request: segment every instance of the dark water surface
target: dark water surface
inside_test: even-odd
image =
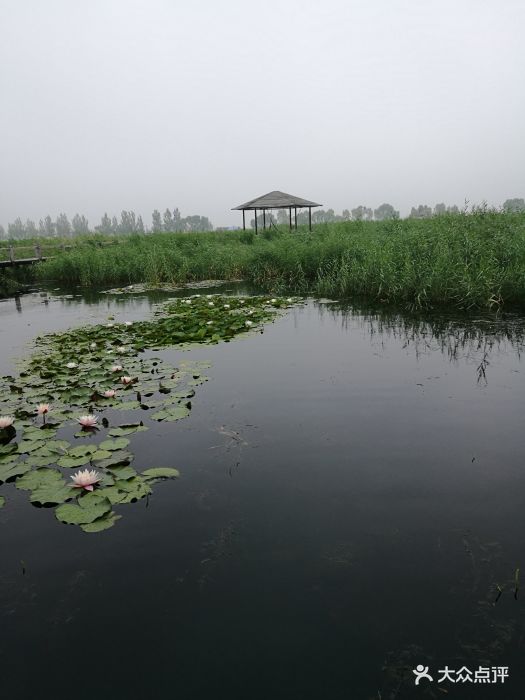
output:
[[[136,467],[178,466],[182,478],[155,486],[151,499],[120,509],[124,516],[112,530],[92,535],[56,521],[53,509],[37,509],[10,484],[1,488],[8,501],[0,513],[0,677],[2,698],[85,698],[280,699],[525,698],[523,600],[514,594],[516,568],[525,569],[524,371],[521,356],[525,318],[429,318],[424,322],[398,317],[381,317],[312,301],[292,310],[259,333],[228,344],[162,352],[164,358],[210,360],[209,382],[197,390],[190,418],[171,425],[157,425],[132,440]],[[145,318],[156,296],[74,298],[46,303],[37,295],[0,303],[1,373],[13,371],[13,359],[36,334],[86,322]],[[438,669],[509,666],[506,683],[437,682]],[[412,667],[426,665],[435,679],[415,687]]]

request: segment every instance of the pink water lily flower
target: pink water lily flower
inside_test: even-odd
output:
[[[84,428],[93,428],[97,426],[98,421],[98,417],[91,414],[83,415],[76,419],[79,424]]]
[[[109,389],[103,392],[103,396],[107,398],[111,398],[115,397],[116,393],[117,392],[113,389]]]
[[[52,406],[48,403],[42,403],[38,405],[36,410],[38,415],[44,415],[50,412]]]
[[[115,365],[111,367],[111,371],[114,372],[118,372],[122,371],[123,367],[120,365]]]
[[[93,491],[95,486],[101,479],[100,474],[94,470],[84,469],[86,470],[80,470],[76,473],[70,477],[74,481],[73,488],[83,488],[89,491]]]
[[[0,429],[5,429],[12,426],[15,420],[14,417],[8,416],[0,416]]]
[[[132,377],[126,376],[122,376],[120,379],[122,383],[122,384],[127,385],[133,382]]]

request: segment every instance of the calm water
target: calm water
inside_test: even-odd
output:
[[[1,488],[9,501],[0,512],[0,675],[3,698],[39,698],[294,699],[514,698],[525,698],[523,599],[514,597],[515,568],[525,569],[524,370],[521,355],[525,319],[430,318],[424,323],[400,317],[385,318],[311,301],[266,327],[264,332],[228,344],[161,353],[172,362],[182,358],[211,360],[210,382],[198,388],[190,418],[173,425],[156,425],[132,442],[136,467],[179,466],[181,479],[155,486],[152,498],[121,509],[124,516],[112,530],[93,536],[56,522],[52,509],[35,509],[11,484]],[[1,372],[12,371],[14,358],[28,351],[24,345],[39,333],[90,321],[145,318],[157,296],[77,298],[45,302],[37,295],[0,303]],[[506,684],[436,683],[444,665],[454,669],[509,665]],[[435,680],[416,687],[411,669],[422,662]]]

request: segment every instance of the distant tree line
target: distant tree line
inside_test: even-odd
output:
[[[383,203],[375,209],[362,205],[356,207],[350,210],[345,208],[340,215],[335,213],[333,209],[312,209],[312,224],[327,223],[346,221],[379,221],[399,218],[399,212],[390,203]],[[461,211],[457,205],[448,206],[444,203],[438,203],[433,207],[429,205],[421,204],[416,207],[412,207],[408,218],[423,219],[448,214],[457,214]],[[289,209],[282,209],[275,212],[267,211],[265,217],[267,227],[272,225],[289,226]],[[525,212],[525,200],[522,198],[506,199],[502,206],[503,210],[510,213],[517,212]],[[309,220],[308,210],[298,210],[297,217],[298,225],[307,225]],[[257,215],[257,228],[262,228],[264,221],[263,213]],[[251,218],[250,227],[255,228],[255,219]],[[295,225],[295,215],[292,210],[292,225]]]
[[[40,237],[70,237],[97,232],[110,235],[115,234],[212,231],[214,227],[206,216],[194,215],[182,217],[178,208],[171,210],[167,208],[162,215],[156,208],[152,214],[151,227],[145,225],[141,216],[132,211],[123,210],[119,218],[104,213],[99,224],[90,229],[88,219],[83,215],[75,214],[70,221],[65,213],[60,213],[55,220],[48,215],[37,224],[31,219],[24,221],[19,217],[9,224],[6,231],[0,224],[0,238],[20,239]],[[335,213],[333,209],[312,209],[312,224],[346,221],[379,221],[399,218],[399,212],[390,203],[383,203],[375,209],[362,205],[350,209],[344,209],[340,215]],[[459,213],[460,209],[456,205],[448,206],[444,203],[438,203],[434,207],[424,204],[412,207],[408,218],[423,219],[441,215]],[[266,211],[266,226],[274,225],[287,226],[289,222],[289,210]],[[503,210],[510,213],[525,212],[525,198],[510,198],[501,205]],[[308,225],[308,210],[298,210],[298,225]],[[257,216],[258,227],[263,227],[263,213]],[[254,229],[256,219],[251,219],[250,224]]]
[[[75,214],[71,222],[65,213],[60,213],[55,220],[49,215],[39,221],[38,226],[31,218],[24,221],[19,217],[14,221],[8,224],[7,231],[0,224],[0,238],[25,239],[40,237],[72,237],[96,232],[106,234],[117,234],[175,232],[207,231],[214,230],[209,218],[199,215],[181,216],[179,209],[175,208],[173,212],[167,208],[162,216],[159,211],[155,210],[152,215],[152,224],[150,228],[144,225],[143,219],[133,211],[123,210],[119,218],[104,213],[99,224],[90,229],[88,219],[83,215]]]

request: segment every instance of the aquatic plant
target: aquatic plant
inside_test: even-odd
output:
[[[82,428],[88,429],[96,427],[98,422],[98,417],[90,414],[81,416],[75,420],[82,426]]]
[[[73,481],[73,488],[83,488],[89,491],[93,491],[95,485],[101,481],[101,476],[97,471],[85,469],[86,470],[80,470],[76,473],[70,477]]]
[[[254,329],[272,319],[279,310],[289,309],[290,303],[279,299],[272,309],[260,298],[215,297],[215,307],[209,307],[206,299],[195,296],[189,306],[184,299],[174,299],[159,307],[152,319],[120,326],[121,332],[103,325],[88,326],[37,338],[35,352],[21,364],[18,376],[0,377],[0,422],[0,453],[0,482],[14,482],[15,488],[28,491],[31,504],[56,507],[55,517],[62,522],[76,525],[86,532],[99,532],[113,526],[121,516],[113,509],[147,497],[158,480],[178,477],[179,471],[170,465],[138,471],[131,466],[134,456],[130,448],[130,438],[147,430],[150,422],[175,422],[189,417],[196,388],[208,379],[203,373],[207,363],[182,361],[175,367],[157,357],[143,357],[144,350],[176,345],[185,347],[193,343],[217,343],[251,331],[245,325],[246,314],[250,314]],[[121,365],[107,366],[107,352],[122,343],[120,332],[127,335],[126,382],[119,397],[114,389],[103,389],[114,382],[116,372],[124,371]],[[41,424],[35,424],[35,403],[39,406],[53,406],[52,418]],[[83,482],[78,475],[95,472],[100,476],[96,491],[86,494],[95,483]],[[77,468],[76,488],[64,478],[63,471]],[[82,356],[82,364],[69,369],[67,359]],[[71,435],[82,444],[71,445]],[[20,433],[18,438],[13,426],[15,420]],[[134,412],[144,417],[133,420]],[[94,342],[96,348],[86,352]]]
[[[413,308],[450,307],[466,309],[499,307],[503,304],[525,306],[525,216],[479,209],[472,212],[434,217],[430,219],[412,219],[377,222],[354,221],[319,225],[310,234],[305,227],[291,233],[284,230],[269,239],[257,235],[250,244],[243,242],[243,232],[183,234],[168,234],[118,239],[119,244],[109,248],[98,248],[79,242],[71,251],[58,255],[37,267],[36,274],[42,279],[51,279],[70,284],[101,285],[137,282],[178,284],[207,279],[232,280],[242,278],[266,289],[270,293],[306,293],[337,298],[360,298]]]

